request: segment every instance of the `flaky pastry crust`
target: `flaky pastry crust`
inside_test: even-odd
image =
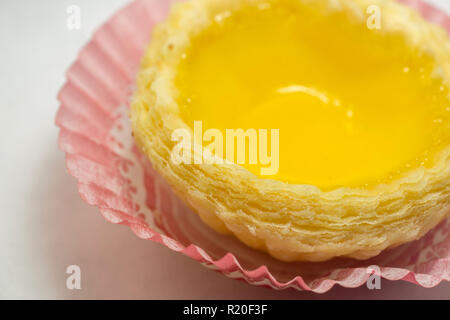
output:
[[[420,167],[412,169],[399,179],[370,189],[345,187],[329,191],[322,191],[313,185],[295,185],[257,177],[239,165],[233,164],[210,164],[192,165],[171,163],[170,154],[175,142],[171,141],[171,131],[180,128],[191,129],[181,118],[176,100],[177,90],[174,81],[180,56],[189,45],[189,39],[209,26],[216,15],[224,11],[237,10],[243,5],[265,3],[280,0],[195,0],[174,5],[168,20],[156,27],[151,43],[143,60],[137,81],[137,89],[131,105],[131,120],[137,145],[178,194],[208,225],[217,231],[232,234],[251,247],[268,252],[272,256],[285,261],[321,261],[340,256],[362,259],[373,257],[384,250],[419,238],[445,218],[450,216],[450,146],[441,150],[431,168]],[[414,45],[434,56],[439,66],[439,73],[445,80],[450,78],[450,42],[443,30],[424,21],[416,12],[391,0],[293,0],[315,5],[325,13],[343,9],[352,20],[365,24],[365,11],[369,5],[379,5],[384,16],[382,32],[400,33]]]

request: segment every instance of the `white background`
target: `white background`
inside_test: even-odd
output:
[[[450,299],[450,283],[444,283],[433,289],[424,289],[408,283],[382,280],[382,290],[369,291],[366,287],[351,289],[336,287],[327,294],[319,295],[291,290],[279,292],[268,289],[254,287],[228,278],[204,268],[194,261],[152,242],[138,239],[128,228],[107,223],[96,209],[85,204],[78,196],[76,181],[66,173],[63,153],[57,149],[58,130],[53,123],[58,104],[56,96],[64,81],[64,72],[75,58],[78,51],[89,39],[92,32],[127,0],[41,0],[37,1],[15,0],[1,0],[0,5],[0,80],[1,104],[0,123],[0,219],[0,298],[37,298],[44,299],[119,298],[178,299],[191,298],[274,299],[373,298],[433,298]],[[66,267],[73,264],[80,265],[82,273],[82,290],[66,290]],[[82,15],[82,30],[70,32],[66,26],[66,8],[72,4],[80,6]],[[450,0],[431,1],[450,12]]]

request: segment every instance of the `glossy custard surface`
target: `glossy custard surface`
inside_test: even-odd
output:
[[[275,6],[248,7],[233,13],[228,12],[218,15],[211,26],[192,39],[189,48],[182,56],[177,72],[176,83],[182,118],[192,127],[195,120],[203,121],[203,130],[218,128],[225,134],[225,129],[279,129],[279,169],[277,174],[263,177],[298,184],[313,184],[324,190],[345,186],[354,187],[367,186],[393,179],[411,168],[432,165],[434,153],[449,142],[448,126],[449,110],[448,88],[436,74],[435,63],[427,54],[411,47],[402,36],[371,29],[354,22],[343,12],[326,16],[310,9],[281,2]],[[260,176],[260,165],[242,164],[251,172]]]

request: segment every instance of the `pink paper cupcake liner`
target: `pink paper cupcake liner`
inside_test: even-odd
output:
[[[137,0],[118,12],[95,33],[92,39],[81,51],[77,59],[67,72],[67,81],[61,90],[58,97],[61,104],[56,117],[56,124],[60,128],[59,146],[66,154],[66,162],[69,173],[77,179],[80,196],[88,203],[97,206],[107,221],[128,225],[139,238],[155,241],[175,251],[185,254],[205,266],[235,279],[243,280],[251,284],[279,289],[291,288],[322,293],[328,291],[336,284],[346,287],[356,287],[364,285],[373,271],[385,279],[408,281],[424,287],[434,287],[443,280],[450,281],[450,219],[446,220],[419,240],[384,252],[378,256],[366,261],[339,258],[320,263],[301,262],[287,263],[276,260],[264,253],[250,249],[232,237],[218,234],[202,223],[199,218],[174,195],[167,184],[140,153],[134,144],[128,118],[128,103],[140,61],[154,25],[166,17],[172,0]],[[450,19],[446,14],[419,0],[398,0],[420,11],[425,18],[442,26],[450,33]],[[373,270],[367,267],[374,265],[380,267]]]

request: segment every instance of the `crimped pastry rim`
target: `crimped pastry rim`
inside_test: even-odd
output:
[[[428,169],[420,168],[411,171],[404,177],[372,189],[342,187],[331,191],[321,191],[316,186],[287,184],[280,181],[259,178],[240,166],[232,164],[218,165],[176,165],[170,162],[171,132],[177,128],[189,128],[177,114],[178,106],[173,98],[175,88],[173,83],[174,67],[183,47],[191,34],[207,25],[214,14],[230,8],[235,9],[246,3],[264,3],[277,0],[196,0],[176,5],[167,21],[157,27],[138,76],[138,88],[131,106],[131,116],[135,137],[138,145],[174,189],[200,216],[205,222],[217,231],[230,232],[252,247],[264,250],[279,259],[289,261],[300,260],[321,261],[337,256],[344,256],[363,259],[376,255],[382,250],[419,238],[443,219],[450,214],[450,146],[441,151],[434,166]],[[403,32],[412,43],[433,54],[440,65],[445,79],[450,78],[450,43],[444,31],[427,23],[415,12],[390,0],[324,0],[333,11],[339,5],[356,19],[370,4],[380,5],[387,22],[383,28],[389,32]]]

